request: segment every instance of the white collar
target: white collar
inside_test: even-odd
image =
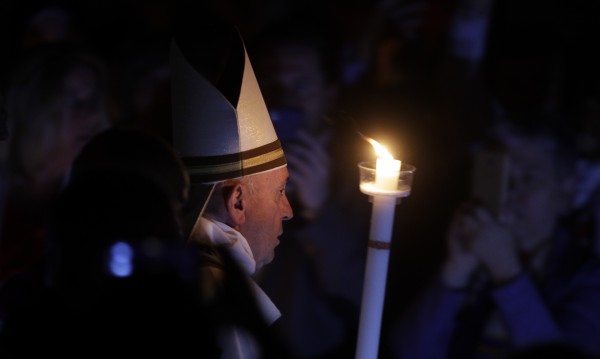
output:
[[[219,245],[228,247],[232,255],[236,261],[244,270],[248,275],[252,276],[256,270],[256,265],[252,251],[246,239],[241,233],[229,226],[221,222],[203,217],[199,217],[190,239],[195,242],[207,243],[215,245]]]
[[[193,232],[190,238],[191,241],[225,246],[229,248],[230,252],[236,261],[250,277],[255,273],[256,265],[251,249],[247,241],[243,235],[231,227],[221,222],[200,217],[197,222]],[[259,286],[251,279],[251,285],[254,290],[256,299],[266,321],[270,324],[280,317],[281,313],[275,305]]]

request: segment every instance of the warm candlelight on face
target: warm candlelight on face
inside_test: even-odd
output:
[[[398,180],[400,172],[401,162],[400,160],[395,160],[386,148],[374,140],[369,138],[366,139],[373,145],[378,157],[376,164],[375,187],[381,190],[388,190],[393,191],[397,189],[398,185]]]

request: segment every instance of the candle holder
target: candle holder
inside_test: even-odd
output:
[[[402,163],[398,176],[397,184],[394,189],[380,189],[375,185],[376,169],[376,162],[362,162],[358,164],[359,170],[359,177],[360,191],[365,194],[369,195],[371,200],[373,196],[382,196],[398,198],[408,197],[411,191],[413,178],[416,167],[409,164]]]
[[[355,359],[378,359],[379,341],[387,275],[395,208],[401,199],[410,195],[414,173],[417,169],[413,165],[401,163],[399,171],[382,173],[386,178],[385,186],[379,186],[375,176],[382,175],[375,162],[362,162],[358,164],[360,177],[360,191],[368,196],[373,205],[368,244],[368,250],[363,288],[359,328],[356,353]]]

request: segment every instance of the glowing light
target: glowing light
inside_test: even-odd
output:
[[[387,149],[376,141],[370,138],[363,136],[373,147],[378,157],[376,163],[375,188],[386,191],[395,191],[398,187],[398,180],[400,172],[401,161],[395,160]]]
[[[133,271],[133,250],[130,245],[124,242],[117,242],[112,246],[110,250],[109,269],[112,275],[119,277],[125,277],[130,276]]]
[[[387,149],[376,141],[370,138],[366,137],[364,137],[374,148],[375,151],[378,157],[381,158],[392,160],[394,158],[393,157]]]

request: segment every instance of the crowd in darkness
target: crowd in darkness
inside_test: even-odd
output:
[[[559,132],[571,155],[569,173],[558,173],[571,184],[565,212],[577,249],[586,253],[586,260],[600,255],[600,56],[595,44],[600,34],[600,6],[593,1],[539,0],[419,0],[235,1],[204,0],[203,8],[239,28],[269,110],[301,110],[306,122],[302,134],[289,140],[279,133],[290,167],[289,196],[296,215],[288,224],[274,262],[257,275],[258,282],[282,309],[281,332],[286,344],[297,358],[351,357],[355,347],[370,211],[369,199],[358,191],[358,162],[375,159],[370,147],[358,133],[381,141],[398,158],[417,167],[412,193],[396,210],[380,350],[380,358],[402,358],[417,354],[399,344],[405,318],[447,264],[450,241],[446,240],[458,207],[470,196],[472,160],[480,145],[502,126]],[[165,0],[24,0],[0,1],[0,290],[15,277],[27,283],[43,280],[26,276],[47,254],[46,232],[56,198],[69,177],[73,160],[90,140],[108,128],[135,129],[172,143],[169,51],[178,2]],[[176,201],[178,209],[186,209],[185,199],[171,192],[156,201]],[[153,233],[177,233],[176,220],[170,220]],[[313,78],[279,72],[288,65],[293,73],[306,65]],[[86,229],[61,223],[62,229],[77,237]],[[276,56],[304,59],[301,64],[276,62]],[[106,177],[106,193],[124,189]],[[301,51],[304,44],[315,51],[315,68],[309,68],[314,54]],[[1,311],[15,299],[6,295],[0,299]],[[143,198],[125,190],[121,195],[143,202]],[[84,205],[71,193],[71,205]],[[594,355],[600,355],[600,349],[584,347]],[[164,318],[166,325],[177,325]]]

